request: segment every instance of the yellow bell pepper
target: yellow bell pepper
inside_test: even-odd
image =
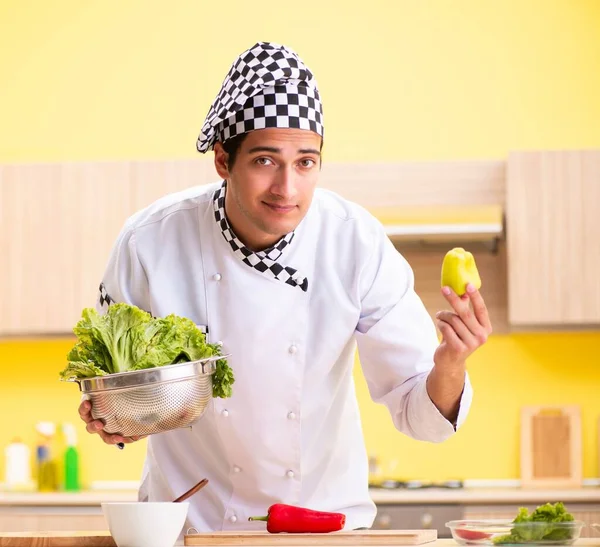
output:
[[[443,260],[441,276],[441,287],[448,286],[458,295],[461,296],[466,293],[466,287],[468,283],[472,283],[478,290],[481,286],[481,279],[473,255],[469,252],[462,248],[456,247],[447,252]]]

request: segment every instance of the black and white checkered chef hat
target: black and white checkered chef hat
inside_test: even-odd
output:
[[[322,105],[314,76],[295,52],[284,46],[267,42],[259,42],[239,56],[231,67],[222,85],[220,92],[211,106],[197,141],[197,150],[202,153],[212,149],[217,141],[221,142],[246,132],[266,128],[294,128],[310,130],[324,137]]]

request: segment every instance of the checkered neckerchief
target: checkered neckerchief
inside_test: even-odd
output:
[[[265,274],[292,286],[298,286],[306,293],[308,286],[308,280],[291,267],[281,265],[278,261],[286,247],[290,244],[294,237],[294,232],[289,233],[282,238],[273,246],[263,251],[254,252],[246,247],[237,237],[231,228],[226,218],[225,207],[226,181],[215,193],[213,201],[215,219],[221,230],[223,236],[230,245],[235,255],[247,265]]]

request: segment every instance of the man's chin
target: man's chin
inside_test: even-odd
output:
[[[263,231],[271,236],[275,237],[279,239],[292,232],[297,228],[299,222],[292,222],[289,221],[285,222],[270,223],[267,225],[263,226]]]

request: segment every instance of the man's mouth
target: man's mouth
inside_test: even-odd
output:
[[[275,212],[280,213],[287,213],[295,209],[296,209],[296,205],[285,205],[273,203],[263,202],[265,205]]]

